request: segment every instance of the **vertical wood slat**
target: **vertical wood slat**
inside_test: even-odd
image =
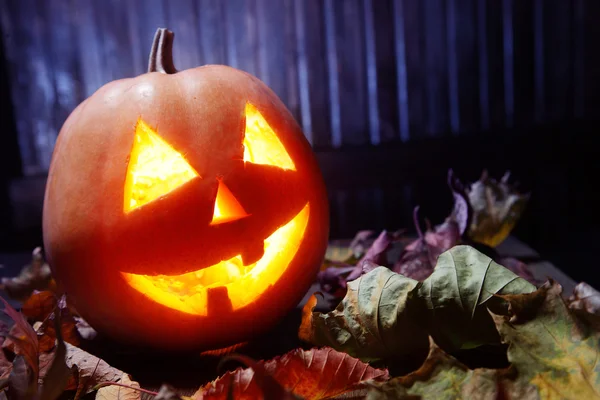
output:
[[[573,113],[575,118],[583,118],[585,111],[585,46],[586,42],[585,35],[585,4],[584,0],[574,0],[573,6],[574,8],[572,24],[574,28],[573,35],[573,57],[574,61],[573,70]]]
[[[373,17],[373,4],[372,0],[363,0],[363,6],[365,33],[364,32],[367,85],[367,100],[369,127],[370,141],[371,145],[377,145],[381,142],[380,134],[378,98],[377,81],[376,48],[375,50],[375,33]]]
[[[26,35],[24,31],[28,25],[23,26],[19,22],[19,14],[20,10],[16,2],[0,1],[0,20],[2,27],[8,73],[11,80],[11,96],[14,109],[16,126],[18,133],[17,141],[20,149],[23,173],[27,175],[39,172],[39,165],[31,131],[32,123],[29,114],[31,108],[29,98],[26,94],[29,90],[30,81],[28,65],[22,65],[22,52],[26,44],[25,39]]]
[[[410,139],[417,139],[423,135],[427,125],[426,103],[427,99],[427,75],[424,71],[426,47],[425,49],[424,31],[422,20],[422,16],[425,11],[424,2],[407,0],[402,0],[395,5],[402,7],[406,64],[407,87]]]
[[[513,0],[502,0],[502,18],[503,40],[503,67],[504,89],[505,126],[512,128],[514,121],[514,62],[514,46],[513,23]]]
[[[534,114],[536,123],[541,123],[545,116],[545,70],[544,66],[545,54],[544,49],[545,45],[544,26],[544,0],[534,0],[533,38],[534,42],[534,90],[535,94],[534,99]]]
[[[488,74],[490,128],[494,130],[498,130],[506,127],[505,94],[505,83],[504,66],[505,62],[504,35],[503,29],[504,21],[504,15],[503,11],[504,5],[502,1],[487,1],[487,38]]]
[[[309,79],[307,43],[305,8],[304,2],[294,1],[294,20],[296,31],[297,61],[301,118],[301,124],[304,132],[311,145],[315,145],[315,132],[313,131],[312,116],[310,105],[310,97],[311,91],[309,83]]]
[[[340,123],[342,134],[342,145],[355,146],[367,145],[369,141],[367,84],[365,62],[364,27],[362,16],[363,10],[361,6],[363,0],[349,0],[341,2],[333,2],[336,40],[339,47],[337,48],[339,89],[339,98],[341,118]]]
[[[394,36],[395,48],[396,64],[398,103],[398,119],[400,138],[403,142],[408,141],[410,137],[408,84],[407,79],[406,44],[405,46],[405,17],[403,4],[404,0],[394,0],[393,4],[394,26]]]
[[[447,48],[448,88],[448,99],[449,109],[450,129],[453,134],[457,134],[460,129],[460,104],[458,83],[458,64],[457,55],[458,51],[457,40],[457,23],[456,16],[457,0],[448,0],[446,3],[446,44]]]
[[[175,32],[175,42],[173,48],[173,54],[174,64],[178,70],[182,70],[196,67],[202,65],[201,55],[202,51],[200,40],[198,33],[196,4],[194,0],[179,0],[175,1],[167,1],[165,5],[166,7],[166,19],[168,22],[166,27]]]
[[[227,35],[227,63],[232,66],[257,76],[257,70],[258,70],[256,57],[258,46],[257,36],[256,5],[256,0],[231,0],[226,3],[226,14],[225,12]]]
[[[513,93],[514,127],[530,126],[534,123],[535,107],[534,109],[535,99],[534,79],[535,69],[535,53],[534,32],[533,25],[535,16],[534,11],[534,0],[522,1],[513,1],[513,36],[514,40],[513,57]]]
[[[481,129],[484,131],[488,130],[490,126],[490,113],[489,90],[489,65],[488,61],[487,12],[487,0],[477,0],[477,17],[478,57],[479,79],[479,95],[480,123]]]
[[[298,50],[297,47],[295,23],[294,10],[292,3],[293,0],[283,0],[284,8],[284,15],[283,22],[285,43],[284,46],[284,59],[282,68],[284,69],[285,73],[287,95],[283,100],[290,110],[296,121],[301,121],[301,114],[299,96],[299,83],[297,57]]]
[[[428,136],[435,136],[448,131],[449,121],[448,85],[447,66],[447,53],[445,37],[446,33],[446,23],[445,16],[446,2],[442,0],[425,0],[423,4],[424,8],[422,18],[424,31],[425,57],[425,68],[421,71],[426,73],[425,84],[427,95],[427,110],[426,129]]]
[[[326,41],[327,53],[328,79],[330,107],[331,143],[334,148],[339,148],[342,144],[341,119],[339,90],[338,63],[336,37],[336,30],[333,6],[335,0],[324,0],[323,4],[324,8],[324,20]]]
[[[311,50],[307,52],[308,87],[311,89],[308,93],[309,99],[313,144],[314,148],[333,148],[333,132],[332,115],[333,107],[330,107],[330,98],[329,73],[330,69],[329,60],[329,46],[327,41],[329,37],[326,33],[325,16],[325,3],[321,0],[307,0],[299,2],[295,1],[305,14],[302,22],[307,28],[304,32],[306,36],[306,48]]]
[[[373,7],[374,60],[376,72],[376,95],[379,136],[380,143],[396,142],[400,140],[399,130],[398,81],[396,62],[394,14],[394,0],[381,0],[372,3]]]
[[[198,34],[202,51],[201,60],[202,64],[227,64],[229,51],[228,47],[229,37],[226,27],[226,2],[218,0],[196,0],[196,6],[198,13]],[[233,56],[235,58],[235,51]]]
[[[52,121],[56,130],[58,131],[74,108],[83,100],[83,94],[80,87],[81,77],[77,48],[74,44],[76,37],[71,21],[73,17],[73,10],[70,3],[60,0],[48,0],[46,4],[46,17],[47,21],[45,33],[46,43],[45,47],[51,52],[52,76],[55,94],[52,115]]]

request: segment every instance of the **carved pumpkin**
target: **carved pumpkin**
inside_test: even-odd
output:
[[[314,279],[325,252],[328,233],[328,211],[326,193],[313,153],[295,120],[275,94],[257,78],[227,66],[207,66],[176,72],[171,61],[173,33],[160,28],[155,37],[147,74],[108,83],[76,108],[63,126],[56,143],[46,189],[43,220],[45,250],[57,281],[74,300],[76,308],[96,329],[117,339],[166,349],[213,348],[242,341],[269,328],[298,303]]]

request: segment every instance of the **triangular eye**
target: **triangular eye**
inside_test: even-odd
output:
[[[243,142],[244,150],[244,161],[253,163],[273,166],[288,170],[296,170],[295,165],[288,153],[276,134],[258,110],[251,104],[247,102],[245,110],[246,121],[245,134]]]
[[[240,219],[248,216],[248,215],[236,198],[226,185],[220,180],[219,181],[217,195],[215,200],[213,216],[210,225],[216,225]]]
[[[134,141],[127,170],[124,192],[124,212],[127,213],[168,193],[191,180],[199,175],[189,164],[182,155],[161,138],[143,121],[139,119],[136,126]]]

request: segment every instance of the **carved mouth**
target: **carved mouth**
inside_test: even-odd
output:
[[[189,314],[203,316],[209,315],[209,310],[216,308],[216,302],[222,303],[226,294],[231,303],[231,309],[236,310],[252,303],[280,278],[296,255],[305,233],[309,216],[309,205],[308,202],[298,214],[264,240],[264,254],[259,260],[249,265],[243,265],[242,256],[238,255],[203,269],[176,276],[162,275],[140,275],[121,272],[122,276],[129,285],[153,301],[173,309]],[[222,309],[224,304],[217,305]]]

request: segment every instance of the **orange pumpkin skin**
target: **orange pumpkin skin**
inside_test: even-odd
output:
[[[168,350],[205,349],[227,346],[250,338],[268,329],[298,303],[314,280],[326,250],[329,220],[326,190],[312,150],[295,120],[277,96],[260,80],[244,72],[225,66],[205,66],[170,74],[153,72],[107,84],[78,106],[65,123],[56,142],[45,194],[43,224],[45,250],[55,278],[73,300],[78,311],[97,330],[117,340]],[[246,265],[261,258],[264,240],[308,205],[308,218],[299,246],[281,276],[250,304],[233,310],[223,291],[210,289],[206,315],[196,315],[167,307],[134,288],[123,278],[124,274],[159,275],[178,275],[208,267],[240,254]],[[123,209],[124,187],[137,124],[141,119],[178,152],[199,175],[162,196],[127,213]],[[245,108],[248,103],[254,106],[276,134],[295,166],[295,171],[244,161]],[[211,225],[219,182],[224,182],[249,215],[241,219],[217,225]]]

